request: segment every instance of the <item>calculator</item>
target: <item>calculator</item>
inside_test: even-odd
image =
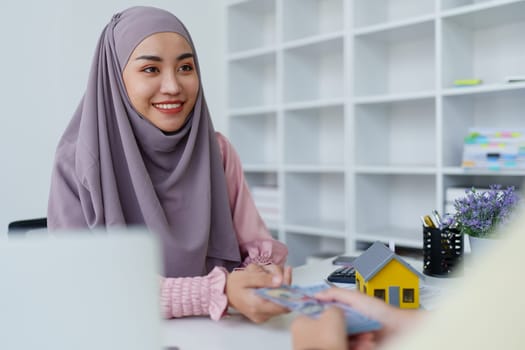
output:
[[[344,266],[337,269],[330,274],[327,278],[328,282],[339,283],[348,283],[355,284],[355,270],[353,266]]]

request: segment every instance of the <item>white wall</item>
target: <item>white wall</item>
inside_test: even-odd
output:
[[[222,60],[224,48],[223,2],[214,0],[159,0],[155,1],[117,0],[92,1],[52,0],[27,0],[23,1],[1,1],[0,6],[0,58],[1,76],[0,99],[1,103],[0,154],[1,173],[0,178],[0,239],[7,230],[7,223],[19,219],[46,216],[46,211],[51,167],[56,145],[83,93],[96,42],[103,27],[114,13],[133,5],[150,5],[170,10],[186,24],[194,40],[202,69],[204,90],[217,130],[225,131],[225,105],[223,64]]]

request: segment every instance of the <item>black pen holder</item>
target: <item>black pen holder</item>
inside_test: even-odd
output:
[[[423,266],[423,273],[430,276],[439,277],[446,277],[450,275],[459,273],[458,269],[461,268],[462,264],[464,245],[464,240],[463,235],[456,229],[445,228],[441,229],[427,227],[423,227],[423,253],[424,257]]]

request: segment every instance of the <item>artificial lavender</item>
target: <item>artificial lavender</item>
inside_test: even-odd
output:
[[[503,190],[501,185],[491,185],[488,191],[478,191],[474,188],[467,190],[464,198],[455,200],[454,206],[456,210],[455,219],[459,226],[459,229],[464,233],[476,237],[486,237],[491,235],[497,227],[507,222],[512,211],[519,201],[519,196],[515,193],[515,189],[512,185]]]

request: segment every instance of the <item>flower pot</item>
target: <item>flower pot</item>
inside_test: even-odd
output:
[[[482,256],[486,254],[490,251],[497,245],[500,240],[498,239],[469,236],[469,240],[471,252],[471,256],[477,258]]]

